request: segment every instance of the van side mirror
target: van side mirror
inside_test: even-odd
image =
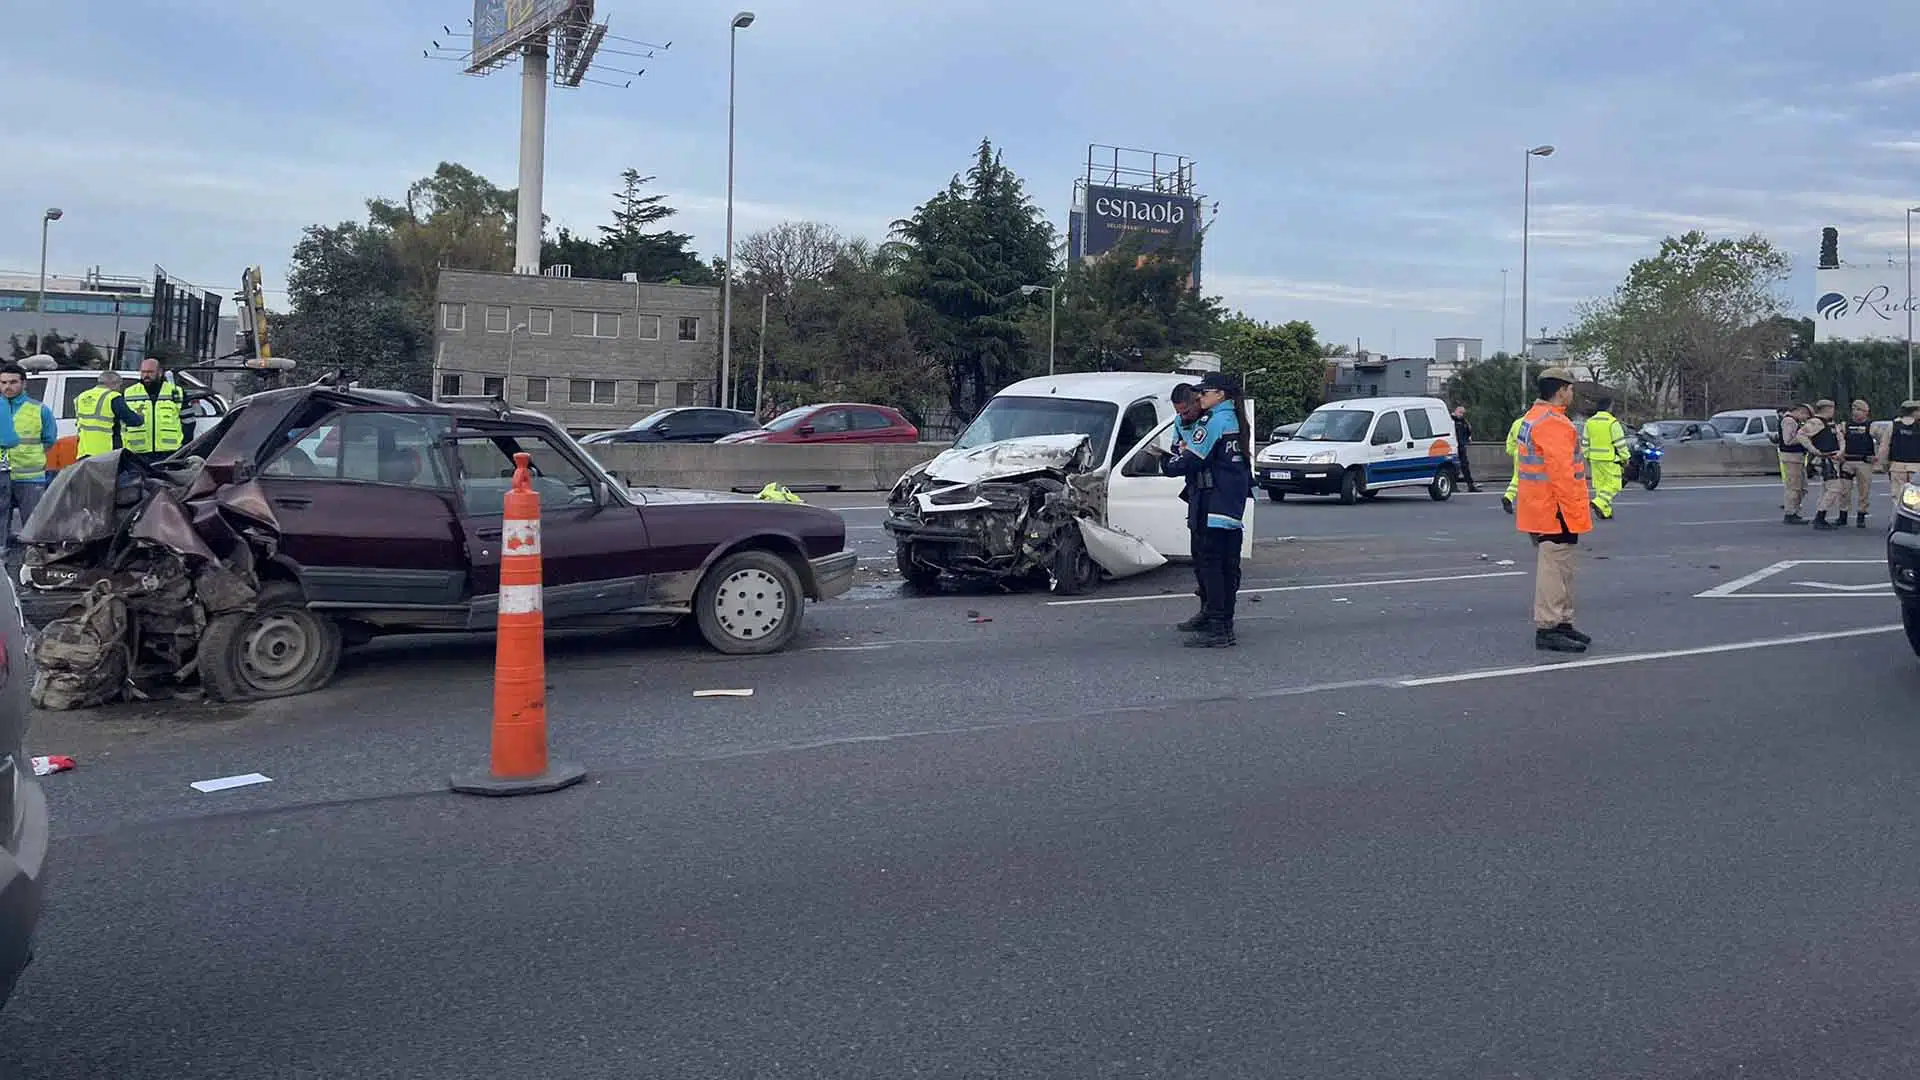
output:
[[[1127,461],[1121,471],[1123,476],[1136,477],[1159,476],[1161,472],[1157,456],[1148,449],[1143,448]]]

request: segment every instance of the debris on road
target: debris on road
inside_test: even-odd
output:
[[[693,696],[697,698],[743,697],[751,697],[755,692],[750,688],[743,689],[720,689],[698,690],[693,692]]]
[[[215,793],[231,789],[271,782],[271,778],[256,772],[193,782],[189,786],[202,793]]]
[[[1504,567],[1516,565],[1515,560],[1511,559],[1504,559],[1498,561],[1495,565]]]
[[[78,764],[71,756],[52,755],[32,757],[31,762],[35,776],[45,776],[74,769]]]
[[[984,615],[979,610],[968,610],[965,616],[968,622],[976,624],[985,623],[993,621],[992,617]]]

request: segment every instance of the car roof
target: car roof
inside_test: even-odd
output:
[[[1051,396],[1102,401],[1125,405],[1144,397],[1169,398],[1173,389],[1180,384],[1197,382],[1200,376],[1175,373],[1129,372],[1091,372],[1036,377],[1017,382],[1003,389],[996,396],[1040,397]]]
[[[1315,411],[1334,409],[1345,410],[1369,410],[1412,407],[1422,407],[1437,408],[1446,412],[1445,403],[1437,398],[1421,396],[1407,396],[1405,397],[1377,397],[1342,399],[1325,403]]]

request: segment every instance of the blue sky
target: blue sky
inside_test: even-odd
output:
[[[1444,334],[1502,340],[1502,268],[1510,271],[1505,339],[1518,347],[1522,149],[1549,141],[1559,152],[1534,167],[1531,324],[1562,329],[1578,301],[1604,293],[1666,233],[1763,231],[1797,259],[1791,298],[1809,308],[1820,227],[1837,225],[1850,262],[1904,258],[1903,207],[1920,201],[1920,15],[1900,0],[1861,0],[1829,13],[1776,0],[1713,4],[1644,0],[1345,0],[1337,4],[1234,1],[1063,0],[910,6],[873,0],[750,0],[759,21],[740,35],[737,231],[802,217],[875,237],[965,166],[978,139],[991,136],[1059,227],[1089,142],[1148,147],[1196,158],[1201,188],[1221,206],[1206,258],[1207,291],[1263,319],[1309,319],[1325,338],[1413,355]],[[246,264],[261,263],[276,287],[302,225],[360,217],[367,196],[397,195],[441,160],[461,161],[507,187],[516,183],[518,72],[475,79],[420,55],[445,23],[462,30],[471,4],[336,0],[327,3],[91,0],[8,5],[9,57],[0,141],[0,271],[37,267],[40,208],[59,204],[50,264],[58,272],[148,273],[152,265],[229,292]],[[740,2],[599,0],[614,33],[673,44],[632,87],[552,91],[545,209],[555,224],[588,229],[604,220],[622,168],[655,174],[704,254],[723,248],[727,24]]]

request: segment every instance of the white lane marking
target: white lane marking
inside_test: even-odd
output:
[[[1891,586],[1887,585],[1884,592],[1820,592],[1742,593],[1732,596],[1719,598],[1740,599],[1790,599],[1794,600],[1828,598],[1873,598],[1877,599],[1892,595]]]
[[[1759,519],[1728,519],[1678,522],[1673,524],[1683,527],[1690,527],[1747,524],[1762,524],[1774,522],[1780,520],[1771,518],[1761,518]]]
[[[1762,598],[1759,594],[1739,593],[1745,588],[1797,566],[1814,565],[1878,565],[1884,563],[1883,559],[1801,559],[1781,561],[1731,581],[1696,594],[1693,598],[1731,598],[1738,594],[1738,598]],[[1779,598],[1777,593],[1764,598]],[[1797,595],[1822,595],[1818,594],[1792,594]]]
[[[1524,571],[1515,571],[1378,580],[1365,580],[1245,589],[1239,590],[1238,595],[1330,590],[1410,584],[1507,578],[1527,575]],[[1048,606],[1073,606],[1168,600],[1189,600],[1193,595],[1189,592],[1134,596],[1110,597],[1048,602]]]
[[[235,788],[271,782],[271,778],[257,772],[191,782],[190,787],[202,793],[212,793]]]
[[[877,506],[821,507],[836,512],[862,512],[883,511],[890,508],[884,505]]]
[[[1899,623],[1853,630],[1813,633],[1687,648],[1555,662],[1551,661],[1530,665],[1401,680],[1392,685],[1409,688],[1530,675],[1553,671],[1610,666],[1794,645],[1883,634],[1903,629]]]
[[[1815,581],[1793,581],[1792,585],[1804,587],[1831,590],[1835,592],[1853,593],[1857,594],[1872,590],[1891,590],[1891,584],[1886,582],[1878,582],[1856,585],[1852,585]]]

